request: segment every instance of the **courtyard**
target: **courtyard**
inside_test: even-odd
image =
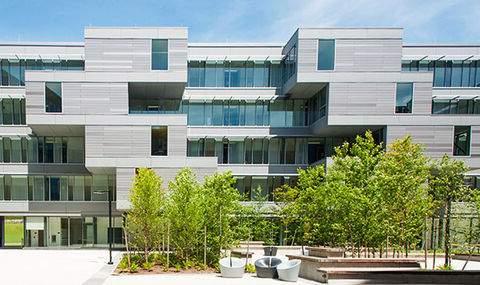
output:
[[[282,281],[271,279],[260,279],[251,274],[246,274],[240,279],[223,279],[216,273],[187,273],[151,274],[139,275],[141,274],[119,275],[112,274],[114,267],[106,264],[108,257],[108,251],[103,249],[63,250],[65,249],[53,250],[33,249],[29,250],[23,249],[0,250],[0,266],[2,274],[2,284],[47,284],[51,285],[60,284],[66,284],[73,285],[78,284],[93,285],[108,284],[106,285],[123,284],[145,285],[152,284],[174,284],[178,285],[195,284],[206,284],[210,285],[223,284],[289,284]],[[360,284],[362,280],[333,280],[328,284]],[[469,262],[466,270],[480,270],[480,262]],[[453,260],[452,264],[455,269],[461,269],[465,261]],[[299,279],[296,284],[320,284],[313,281]],[[118,260],[121,252],[113,252],[115,264]],[[441,264],[441,257],[436,262]]]

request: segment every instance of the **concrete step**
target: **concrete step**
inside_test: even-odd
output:
[[[477,284],[480,277],[480,271],[457,271],[425,270],[390,268],[386,268],[370,270],[354,268],[349,268],[348,270],[330,269],[328,270],[318,269],[318,277],[317,281],[325,283],[329,280],[342,279],[349,279],[362,280],[362,284]]]
[[[398,268],[396,267],[405,268],[405,267],[412,268],[421,268],[419,263],[423,260],[416,258],[379,258],[326,258],[310,256],[294,255],[286,255],[290,259],[301,259],[304,264],[311,266],[315,266],[315,268],[334,268],[341,267],[339,268],[354,267],[366,267],[370,268],[374,267],[387,268]]]

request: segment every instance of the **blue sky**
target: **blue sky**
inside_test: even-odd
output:
[[[380,0],[376,1],[358,0],[215,0],[208,1],[190,0],[163,1],[159,0],[65,0],[61,1],[53,0],[0,0],[0,41],[82,41],[84,26],[189,26],[189,41],[194,42],[262,42],[284,43],[291,35],[297,27],[404,27],[404,38],[407,43],[480,43],[480,0],[422,0]]]

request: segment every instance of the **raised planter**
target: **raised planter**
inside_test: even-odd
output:
[[[412,270],[398,269],[400,270],[384,269],[370,270],[366,269],[360,270],[326,270],[318,269],[319,273],[327,278],[319,282],[327,283],[328,280],[339,279],[353,279],[362,280],[362,284],[464,284],[468,285],[479,284],[480,276],[480,271],[453,271],[431,270]]]
[[[467,260],[469,257],[469,255],[467,254],[456,254],[452,256],[453,259],[462,260]],[[470,261],[480,261],[480,254],[473,254],[470,258]]]
[[[346,251],[342,248],[321,247],[307,247],[306,249],[308,250],[309,256],[313,256],[318,257],[327,258],[331,257],[338,258],[344,257]]]
[[[252,258],[253,252],[252,250],[249,251],[247,257],[247,250],[245,249],[235,249],[231,250],[231,255],[235,257],[246,258]]]
[[[419,259],[377,258],[323,258],[311,256],[293,255],[286,255],[290,259],[300,259],[302,262],[300,268],[299,276],[303,278],[320,282],[326,282],[330,271],[348,271],[352,269],[357,270],[372,270],[372,268],[376,270],[383,269],[405,269],[416,270],[420,269]]]
[[[276,256],[277,254],[277,249],[279,248],[272,246],[266,246],[262,249],[264,249],[264,255],[267,256]]]

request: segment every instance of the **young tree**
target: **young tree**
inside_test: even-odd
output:
[[[468,200],[469,196],[469,188],[464,184],[465,174],[468,170],[468,168],[463,161],[450,158],[446,153],[440,160],[434,162],[431,166],[431,176],[429,180],[430,191],[437,207],[444,207],[446,215],[444,238],[445,260],[445,266],[450,266],[450,231],[451,209],[451,205],[453,201],[457,201]]]
[[[170,225],[170,233],[171,241],[174,246],[176,255],[179,259],[187,262],[192,259],[197,257],[203,247],[203,234],[204,209],[202,206],[202,187],[197,181],[195,176],[191,169],[185,168],[179,171],[174,179],[169,182],[169,199],[166,213],[168,217],[168,222]]]
[[[418,144],[413,143],[411,137],[407,137],[394,141],[388,148],[375,171],[374,183],[376,191],[381,195],[383,214],[387,226],[385,230],[388,235],[394,238],[397,245],[405,247],[405,254],[408,254],[408,246],[415,243],[420,239],[424,226],[424,221],[430,209],[430,199],[426,185],[429,172],[427,160],[423,153],[422,147]]]
[[[318,211],[324,210],[315,201],[321,197],[322,193],[320,193],[323,189],[319,188],[325,183],[325,174],[324,165],[318,165],[302,169],[298,169],[298,179],[295,185],[284,184],[279,188],[275,189],[274,194],[274,198],[280,209],[279,214],[282,222],[290,234],[290,239],[292,244],[296,241],[303,243],[314,243],[311,231],[314,223],[322,214]]]
[[[357,247],[366,246],[371,246],[375,247],[379,245],[381,240],[381,232],[380,227],[382,223],[380,220],[380,213],[381,205],[378,205],[378,192],[372,187],[373,183],[374,175],[377,166],[384,155],[384,151],[381,144],[376,144],[371,132],[367,131],[364,136],[357,136],[353,143],[345,143],[336,149],[332,164],[327,171],[327,182],[326,186],[329,187],[335,202],[339,203],[337,216],[343,219],[342,224],[346,234],[345,238],[352,246],[356,243]]]
[[[165,193],[162,187],[162,180],[153,170],[146,168],[140,168],[135,178],[133,186],[130,192],[131,209],[128,211],[127,218],[128,221],[127,226],[131,243],[137,248],[143,251],[145,262],[148,262],[149,252],[156,247],[162,222],[162,212],[164,209]]]
[[[207,258],[209,265],[218,261],[219,255],[221,249],[229,248],[235,241],[232,225],[233,216],[240,206],[240,196],[238,192],[234,187],[235,183],[235,179],[230,171],[222,173],[216,173],[205,178],[202,195],[204,212],[204,227],[207,233],[207,243],[209,247]]]

